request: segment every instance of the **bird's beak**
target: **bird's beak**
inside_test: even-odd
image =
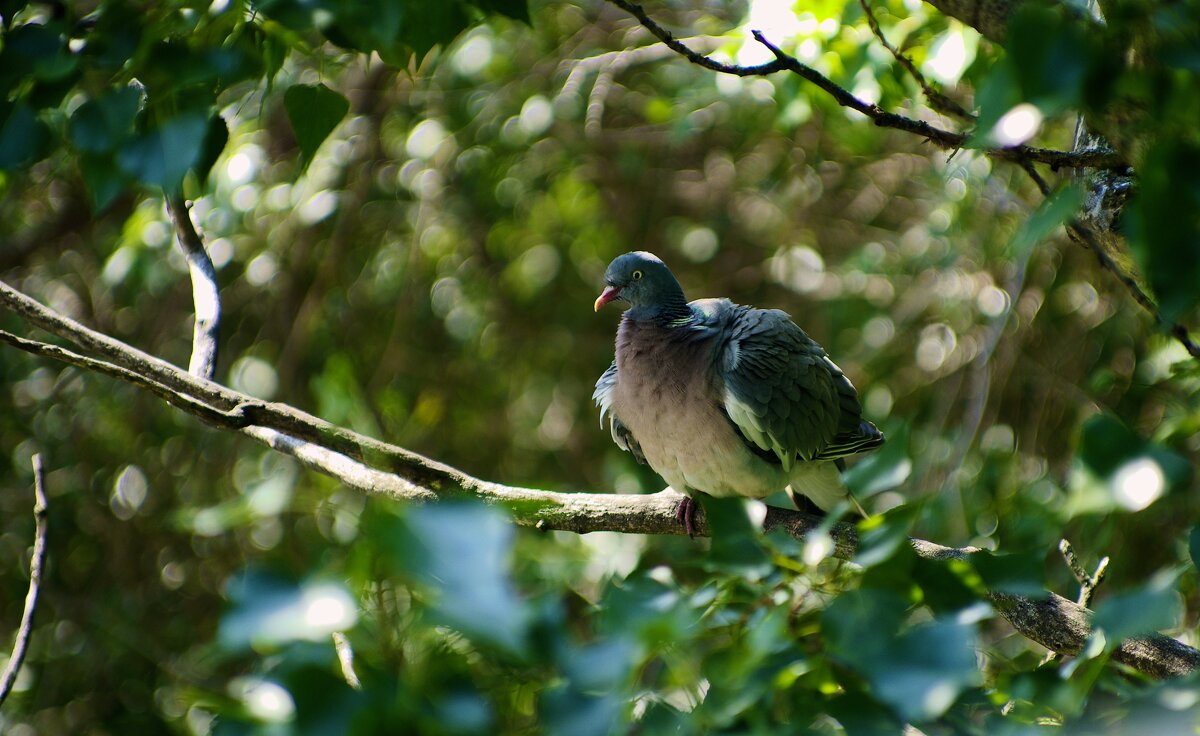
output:
[[[617,286],[607,286],[594,303],[594,310],[598,312],[600,309],[608,303],[618,298],[620,290]]]

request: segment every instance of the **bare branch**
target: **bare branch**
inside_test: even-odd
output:
[[[44,472],[40,454],[34,454],[32,460],[35,500],[34,508],[35,526],[35,540],[30,565],[30,583],[25,602],[24,610],[16,636],[12,653],[0,678],[0,707],[4,703],[15,683],[17,675],[25,657],[32,629],[32,622],[40,589],[43,567],[46,554],[47,520],[47,503],[44,485]]]
[[[65,349],[0,332],[0,339],[20,349],[114,377],[155,393],[175,406],[214,425],[234,429],[364,493],[419,503],[466,497],[507,508],[515,523],[525,526],[582,533],[602,531],[664,535],[683,534],[674,514],[683,496],[670,489],[647,495],[623,495],[608,493],[563,493],[511,486],[480,479],[407,450],[339,428],[284,404],[267,404],[217,384],[199,382],[214,402],[174,386],[194,387],[196,379],[162,361],[145,362],[134,349],[110,337],[98,342],[92,332],[0,282],[0,303],[20,312],[36,314],[61,337],[74,340],[87,335],[90,344],[101,344],[111,362],[89,358]],[[1091,611],[1054,593],[1037,599],[994,592],[987,596],[997,611],[1023,635],[1054,651],[1072,655],[1081,650],[1090,634]],[[1114,652],[1114,659],[1156,677],[1178,676],[1200,668],[1200,652],[1164,635],[1155,634],[1123,641]],[[823,519],[787,509],[769,508],[763,524],[764,531],[779,529],[801,541],[818,528]],[[911,543],[918,555],[932,560],[966,559],[978,549],[952,548],[915,538]],[[851,559],[857,548],[857,531],[853,525],[837,524],[830,532],[838,558]],[[696,535],[707,536],[710,531],[701,511],[697,520]],[[145,371],[173,371],[176,375],[147,375],[127,366],[142,365]],[[384,463],[389,472],[369,465],[367,459]]]
[[[1159,327],[1183,345],[1192,358],[1200,359],[1200,347],[1183,324],[1169,321],[1163,317],[1157,305],[1141,286],[1108,252],[1091,229],[1075,217],[1067,221],[1067,230],[1069,237],[1094,254],[1100,266],[1114,275],[1124,285],[1136,302],[1152,316]],[[1024,161],[1021,165],[1044,196],[1050,196],[1051,188],[1030,161]]]
[[[875,36],[905,70],[912,76],[922,89],[931,107],[939,112],[973,122],[977,118],[964,108],[956,101],[932,86],[909,58],[903,54],[887,40],[867,0],[859,0],[870,28]]]
[[[1080,591],[1076,601],[1078,605],[1086,608],[1090,603],[1096,589],[1105,577],[1110,558],[1106,556],[1100,560],[1094,573],[1089,574],[1083,567],[1068,540],[1064,538],[1059,541],[1058,547],[1068,567],[1075,576],[1080,584]],[[1048,651],[1041,661],[1042,666],[1056,659],[1059,653],[1055,651]]]
[[[195,316],[191,359],[189,363],[189,371],[192,375],[210,380],[215,372],[218,349],[218,339],[220,323],[220,300],[215,269],[202,240],[191,220],[188,206],[181,194],[166,195],[166,207],[174,226],[178,241],[188,263],[192,287]]]
[[[852,109],[870,118],[876,126],[897,129],[919,136],[946,150],[959,150],[970,140],[970,135],[939,128],[923,121],[886,111],[875,104],[864,101],[816,70],[783,51],[758,31],[753,31],[754,38],[776,55],[774,61],[754,66],[727,64],[697,52],[675,38],[673,34],[651,18],[640,5],[629,0],[607,0],[631,15],[664,44],[693,63],[716,72],[738,76],[768,76],[780,71],[789,71],[803,78],[829,94],[839,105]],[[997,159],[1015,161],[1033,161],[1050,165],[1055,168],[1111,168],[1124,169],[1129,167],[1115,151],[1099,149],[1094,150],[1066,151],[1019,145],[1005,147],[980,149],[984,154]]]

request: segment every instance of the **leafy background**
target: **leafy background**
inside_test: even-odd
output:
[[[422,733],[897,733],[906,720],[928,733],[1169,732],[1195,728],[1196,681],[1153,684],[1106,661],[1116,637],[1158,628],[1196,645],[1195,463],[1200,455],[1200,369],[1059,226],[1078,197],[1070,190],[1045,205],[1020,169],[967,148],[950,157],[905,134],[876,128],[793,77],[723,78],[655,48],[631,18],[600,2],[218,2],[0,4],[0,265],[6,281],[96,328],[182,365],[190,350],[191,292],[163,205],[163,191],[186,194],[219,272],[225,318],[217,379],[505,483],[577,491],[653,492],[662,482],[611,445],[589,401],[593,382],[610,360],[616,313],[590,310],[609,258],[638,247],[664,256],[693,297],[720,295],[789,311],[849,373],[890,443],[848,476],[877,518],[854,565],[822,558],[821,546],[756,536],[740,502],[710,506],[716,541],[517,531],[500,510],[460,504],[415,509],[369,500],[270,452],[210,429],[123,385],[6,350],[1,355],[0,623],[19,621],[32,536],[30,455],[42,451],[49,467],[51,561],[29,659],[0,719],[7,733],[371,733],[399,727]],[[1196,13],[1124,1],[1105,8],[1108,29],[1076,33],[1062,8],[1019,14],[1008,50],[914,1],[875,5],[884,32],[952,95],[979,108],[982,130],[1023,101],[1045,116],[1035,143],[1069,149],[1077,109],[1123,111],[1114,139],[1136,158],[1139,186],[1124,226],[1132,251],[1170,318],[1197,324]],[[921,92],[873,37],[856,2],[796,4],[655,3],[649,11],[700,47],[750,64],[765,58],[746,31],[757,27],[849,89],[890,109],[915,111]],[[1102,554],[1113,560],[1096,605],[1104,632],[1081,658],[1039,666],[1043,652],[1007,628],[979,598],[985,585],[1023,593],[1050,588],[1073,598],[1076,582],[1054,550],[1060,536],[1072,540],[1090,568]],[[902,541],[905,534],[999,553],[975,564],[920,561]],[[346,631],[363,689],[344,683],[329,635]],[[1112,62],[1129,45],[1151,62]]]

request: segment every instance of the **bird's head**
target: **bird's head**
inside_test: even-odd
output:
[[[630,304],[631,310],[651,316],[667,311],[676,310],[686,304],[681,286],[664,262],[652,253],[641,251],[635,251],[619,256],[610,263],[605,274],[606,287],[594,304],[596,312],[610,301],[621,300]]]

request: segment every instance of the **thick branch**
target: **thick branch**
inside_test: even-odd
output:
[[[969,141],[969,135],[942,129],[923,121],[886,111],[875,104],[864,101],[816,70],[783,51],[757,31],[753,32],[754,37],[775,55],[775,61],[755,66],[745,66],[724,63],[695,51],[675,38],[673,34],[651,18],[640,5],[629,0],[607,0],[630,14],[664,44],[693,63],[716,72],[738,76],[768,76],[780,71],[790,71],[826,92],[840,105],[856,111],[870,118],[875,125],[904,131],[921,137],[946,150],[959,150]],[[1064,151],[1020,145],[979,149],[995,159],[1044,163],[1056,168],[1065,167],[1114,168],[1123,169],[1128,167],[1117,152],[1106,150]]]
[[[189,365],[191,375],[210,380],[215,372],[218,349],[218,339],[220,323],[220,301],[215,268],[191,219],[187,204],[181,195],[166,195],[166,206],[180,245],[188,264],[192,287],[195,316],[191,359]]]
[[[17,675],[25,657],[32,629],[33,617],[36,609],[46,551],[47,521],[47,504],[44,487],[44,473],[40,455],[35,454],[32,459],[35,500],[34,508],[35,526],[35,541],[30,566],[30,582],[23,613],[16,636],[12,653],[0,678],[0,706],[4,703],[15,683]]]
[[[371,466],[363,457],[340,449],[346,441],[361,451],[369,439],[338,428],[285,405],[263,403],[225,387],[203,382],[218,390],[222,401],[233,401],[233,409],[221,409],[172,386],[187,383],[177,375],[167,381],[124,367],[134,362],[135,350],[109,337],[104,349],[126,352],[123,358],[100,361],[54,346],[0,333],[0,337],[15,347],[124,380],[159,395],[175,394],[172,404],[208,422],[236,430],[364,493],[414,502],[429,502],[458,497],[470,497],[507,508],[516,524],[580,533],[603,531],[665,535],[683,534],[674,514],[683,496],[669,489],[653,494],[565,493],[510,486],[475,478],[461,471],[400,448],[372,439],[370,449],[377,451],[392,473]],[[999,614],[1026,636],[1053,650],[1072,655],[1082,650],[1090,631],[1090,611],[1055,594],[1041,600],[993,592],[989,597]],[[1156,634],[1123,642],[1113,654],[1116,660],[1154,676],[1180,675],[1200,668],[1200,652],[1166,636]],[[763,530],[781,529],[801,541],[821,524],[821,518],[786,509],[768,508]],[[922,540],[912,540],[917,554],[935,560],[964,559],[977,550],[969,548],[950,548]],[[855,526],[839,524],[830,531],[838,558],[852,559],[858,543]],[[36,306],[53,317],[44,322],[60,327],[55,334],[70,340],[87,329],[39,304]],[[708,526],[701,512],[696,534],[708,536]],[[10,303],[4,295],[16,292],[0,283],[0,304]],[[289,425],[287,429],[259,424],[258,419]],[[155,370],[182,371],[159,361]]]

